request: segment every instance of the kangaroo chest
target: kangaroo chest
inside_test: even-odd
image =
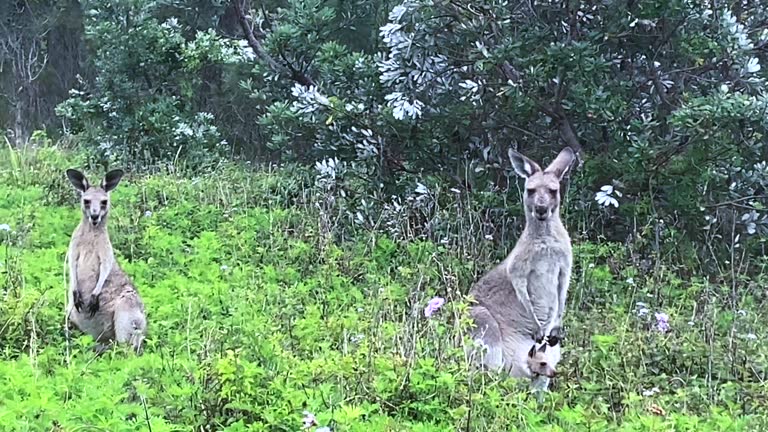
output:
[[[528,270],[526,276],[528,292],[537,314],[549,315],[553,306],[557,304],[559,285],[561,274],[569,269],[571,264],[570,249],[567,244],[553,241],[533,242],[527,252]]]
[[[94,288],[99,277],[100,265],[103,260],[108,259],[108,255],[107,251],[111,250],[111,245],[101,236],[89,239],[81,239],[74,245],[77,251],[77,257],[74,264],[74,269],[79,289],[83,295],[89,295]]]

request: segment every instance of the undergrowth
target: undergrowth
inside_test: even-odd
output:
[[[149,334],[144,356],[137,357],[121,346],[96,359],[91,338],[75,331],[68,341],[63,327],[66,286],[64,258],[70,235],[79,221],[76,195],[64,179],[63,170],[83,163],[76,155],[50,148],[0,154],[0,430],[17,431],[215,431],[299,431],[306,410],[332,431],[731,431],[764,430],[768,426],[767,371],[765,279],[759,275],[740,281],[737,293],[731,284],[697,275],[683,279],[673,261],[642,268],[624,244],[585,242],[573,232],[575,265],[566,318],[566,338],[557,380],[541,402],[529,393],[527,383],[469,369],[461,345],[468,324],[466,294],[472,282],[510,250],[517,235],[512,225],[503,235],[490,236],[477,227],[458,241],[442,242],[418,236],[392,236],[374,227],[347,225],[338,230],[326,192],[298,168],[252,170],[232,165],[210,174],[188,175],[172,172],[128,176],[112,194],[113,208],[109,228],[117,259],[135,282],[148,308]],[[447,298],[445,307],[428,319],[423,308],[433,295]],[[459,221],[467,212],[471,197],[444,208],[457,213],[454,232],[461,232]],[[668,313],[670,330],[659,329],[655,313]]]

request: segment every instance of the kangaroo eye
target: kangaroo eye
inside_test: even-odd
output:
[[[537,189],[529,188],[527,189],[526,190],[526,191],[528,195],[531,195],[535,194],[536,190]]]
[[[89,206],[91,202],[90,200],[83,200],[83,204],[86,206]]]
[[[538,364],[542,367],[546,367],[547,365],[547,363],[545,362],[541,362]]]
[[[555,195],[559,192],[558,191],[557,189],[549,189],[549,193],[554,196]]]
[[[101,203],[100,203],[102,207],[106,207],[107,206],[107,202],[106,200],[102,200]]]

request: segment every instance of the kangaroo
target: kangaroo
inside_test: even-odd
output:
[[[516,377],[554,376],[556,364],[560,361],[560,336],[572,264],[572,250],[569,236],[559,217],[560,195],[560,182],[575,159],[575,152],[566,146],[545,170],[524,155],[510,149],[509,156],[516,174],[526,179],[523,199],[526,223],[520,238],[508,257],[475,283],[470,292],[477,303],[469,309],[474,323],[473,337],[488,348],[480,363],[493,370],[505,370]],[[540,349],[534,348],[543,342]]]
[[[72,235],[67,254],[69,270],[69,287],[67,311],[67,320],[75,324],[80,330],[93,336],[97,343],[94,349],[99,355],[109,348],[113,341],[130,343],[137,354],[141,353],[147,325],[143,302],[129,278],[116,261],[106,226],[110,207],[110,193],[119,183],[123,175],[122,169],[109,171],[99,186],[92,186],[81,172],[70,168],[65,173],[75,189],[81,193],[82,220]]]

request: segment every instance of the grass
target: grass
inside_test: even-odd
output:
[[[63,169],[82,164],[78,156],[52,148],[0,152],[0,221],[12,227],[0,237],[0,430],[17,431],[300,431],[304,410],[315,414],[318,425],[337,431],[758,431],[768,427],[767,349],[763,342],[768,316],[761,278],[745,281],[747,288],[734,300],[730,284],[717,285],[702,277],[683,281],[673,263],[660,263],[651,271],[640,271],[624,245],[582,241],[575,236],[575,266],[566,319],[567,339],[554,388],[540,403],[528,393],[526,382],[470,371],[460,346],[467,322],[465,294],[471,283],[509,250],[513,240],[487,240],[474,229],[457,244],[344,225],[330,215],[328,192],[290,169],[251,171],[229,165],[212,174],[189,176],[179,174],[129,175],[112,194],[113,208],[109,228],[119,262],[135,282],[147,306],[150,332],[144,356],[136,357],[128,349],[118,348],[97,359],[91,351],[92,339],[76,331],[68,341],[63,330],[66,286],[64,258],[70,236],[79,220],[76,195],[64,180]],[[423,317],[423,307],[434,294],[448,298],[446,306],[430,319]],[[663,334],[654,328],[654,311],[668,312],[672,331]],[[441,210],[463,217],[458,207],[443,206]]]

